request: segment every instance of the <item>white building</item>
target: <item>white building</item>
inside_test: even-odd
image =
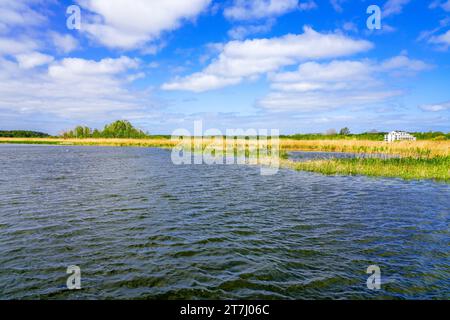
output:
[[[409,141],[416,141],[416,137],[415,137],[408,133],[403,131],[393,131],[386,135],[385,136],[385,141],[387,142],[391,142],[404,140]]]

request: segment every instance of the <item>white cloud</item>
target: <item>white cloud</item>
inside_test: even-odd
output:
[[[34,10],[29,5],[37,1],[24,0],[20,1],[16,1],[0,0],[0,8],[1,16],[0,23],[3,29],[3,33],[14,27],[21,27],[36,26],[41,24],[45,22],[46,20],[45,16]]]
[[[342,27],[344,31],[349,31],[353,32],[358,33],[358,27],[355,23],[351,22],[345,22]]]
[[[224,46],[219,56],[208,66],[202,71],[183,78],[179,78],[162,86],[164,90],[188,90],[199,92],[215,89],[238,83],[244,79],[275,71],[282,67],[292,65],[302,61],[332,58],[350,55],[371,49],[373,45],[367,41],[353,39],[338,33],[319,33],[306,26],[302,35],[289,34],[279,38],[259,39],[240,41],[231,41]],[[204,80],[211,78],[216,79],[211,84]]]
[[[230,30],[229,29],[228,35],[233,39],[241,40],[245,38],[250,35],[256,34],[265,33],[269,32],[272,28],[274,24],[275,21],[273,19],[269,19],[266,23],[257,25],[243,25],[235,27]]]
[[[52,32],[50,35],[52,39],[54,45],[59,52],[65,53],[69,53],[73,51],[77,48],[79,44],[77,40],[72,36],[68,34],[60,34],[56,32]]]
[[[231,21],[238,21],[244,23],[238,26],[235,26],[228,32],[229,38],[241,40],[250,35],[266,33],[270,31],[275,23],[277,17],[292,11],[297,10],[304,11],[311,10],[318,7],[313,0],[304,1],[294,0],[255,0],[251,1],[245,0],[234,0],[233,4],[224,10],[224,16]],[[256,20],[256,23],[248,24],[249,21],[253,21]]]
[[[86,32],[97,41],[106,46],[113,48],[129,49],[142,48],[146,43],[160,39],[161,33],[177,29],[181,25],[183,21],[193,19],[198,16],[201,12],[207,8],[212,0],[172,0],[168,1],[152,0],[134,0],[130,6],[130,0],[77,0],[82,7],[94,14],[94,17],[86,17],[87,21],[82,22],[82,30]]]
[[[39,48],[39,44],[34,40],[29,38],[23,37],[19,37],[14,39],[7,37],[0,37],[0,55],[12,55],[24,53],[33,51]]]
[[[18,61],[19,65],[19,67],[25,69],[29,69],[48,64],[54,60],[55,59],[51,56],[47,55],[37,52],[32,52],[30,53],[20,54],[16,56],[16,60]]]
[[[56,64],[51,65],[48,70],[48,74],[53,78],[61,80],[66,79],[75,79],[78,77],[92,76],[113,75],[122,73],[128,70],[137,68],[138,64],[137,60],[123,56],[117,59],[108,58],[98,61],[81,59],[79,58],[67,58]]]
[[[386,4],[384,6],[382,12],[383,17],[387,17],[393,15],[399,14],[403,12],[403,7],[408,4],[411,0],[388,0]]]
[[[303,93],[291,92],[287,93],[283,92],[272,92],[258,103],[265,109],[274,112],[284,112],[288,111],[301,112],[318,112],[340,108],[374,104],[382,102],[402,94],[400,90],[384,91],[367,91],[355,90],[350,92],[339,90],[325,93],[321,92],[309,92]]]
[[[436,104],[423,105],[419,107],[424,111],[433,112],[437,112],[441,111],[450,110],[450,101],[442,103]]]
[[[169,83],[164,84],[162,87],[163,90],[183,90],[195,92],[199,93],[210,90],[218,89],[223,87],[237,84],[241,82],[241,78],[237,77],[232,77],[224,78],[211,74],[200,73],[196,73],[192,75],[185,78],[177,78],[173,81]]]
[[[447,29],[448,26],[450,26],[450,17],[445,17],[439,21],[439,26],[431,30],[425,30],[420,33],[417,39],[419,41],[427,41],[432,43],[443,44],[444,50],[446,45],[445,37],[443,38],[438,38],[441,36],[436,36],[436,34],[440,33],[442,29]]]
[[[381,68],[386,71],[399,70],[418,72],[428,70],[432,68],[432,66],[420,60],[411,59],[404,55],[400,55],[389,59],[385,61],[381,64]]]
[[[434,9],[439,7],[446,11],[450,11],[450,0],[443,0],[445,1],[439,0],[434,0],[429,6],[430,9]]]
[[[254,0],[250,1],[246,0],[234,0],[233,5],[225,9],[224,12],[225,17],[229,19],[238,21],[276,17],[299,8],[300,5],[298,0]]]
[[[309,81],[316,81],[323,82],[334,81],[332,82],[352,80],[353,81],[363,81],[369,79],[372,71],[373,67],[368,61],[333,61],[326,64],[322,64],[315,62],[309,62],[301,64],[295,72],[285,72],[276,74],[270,78],[274,82],[286,82]]]
[[[383,103],[392,98],[402,95],[403,90],[388,88],[385,84],[385,78],[395,71],[399,74],[409,73],[426,70],[431,67],[422,61],[410,59],[405,55],[401,55],[378,63],[370,60],[353,61],[349,60],[338,60],[327,63],[307,62],[299,65],[297,71],[278,73],[270,77],[272,91],[264,98],[259,101],[260,106],[269,111],[289,111],[306,112],[330,110],[345,107],[363,106]]]
[[[79,59],[66,59],[52,63],[47,69],[22,69],[19,65],[12,61],[0,58],[0,109],[9,110],[21,114],[50,114],[65,118],[90,120],[101,117],[107,119],[120,117],[126,112],[132,112],[139,110],[150,104],[147,94],[142,92],[131,91],[127,86],[129,79],[133,74],[138,64],[136,60],[126,57],[115,59],[105,59],[98,61]]]
[[[310,10],[315,9],[318,7],[314,0],[309,0],[307,1],[302,1],[299,5],[299,9],[302,11],[306,11]]]
[[[443,49],[447,49],[450,45],[450,30],[445,33],[440,35],[434,36],[432,36],[429,40],[430,43],[434,44],[443,45]]]

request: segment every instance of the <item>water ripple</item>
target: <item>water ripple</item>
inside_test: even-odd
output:
[[[449,236],[450,186],[431,182],[359,177],[330,177],[317,174],[284,170],[275,176],[260,176],[258,168],[241,166],[173,166],[168,150],[129,148],[25,146],[1,145],[0,150],[1,176],[0,191],[0,298],[5,299],[255,299],[320,299],[449,298]],[[66,289],[66,267],[77,264],[82,270],[82,290],[74,292]],[[382,272],[382,290],[372,292],[366,288],[367,267],[373,264],[380,265]]]

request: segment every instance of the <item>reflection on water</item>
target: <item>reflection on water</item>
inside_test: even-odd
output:
[[[81,147],[20,146],[1,145],[0,150],[0,298],[50,298],[67,299],[90,298],[198,298],[219,299],[228,298],[311,299],[334,298],[449,298],[449,239],[450,185],[428,182],[410,182],[394,179],[378,179],[362,177],[334,177],[284,170],[274,176],[260,176],[259,168],[247,166],[174,166],[170,161],[170,151],[157,149]],[[66,268],[70,265],[81,266],[83,290],[66,291]],[[370,291],[366,286],[368,265],[379,265],[382,273],[382,290]]]

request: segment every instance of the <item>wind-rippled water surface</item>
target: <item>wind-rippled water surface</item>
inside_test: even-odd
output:
[[[200,299],[313,299],[450,298],[449,239],[450,186],[429,181],[420,182],[360,177],[329,177],[316,174],[282,170],[275,176],[261,176],[259,168],[247,166],[172,165],[169,150],[128,148],[26,146],[1,145],[0,154],[0,298],[83,299],[147,299],[187,298]],[[71,265],[80,266],[82,274],[82,290],[69,292],[66,288],[66,268]],[[368,265],[379,265],[382,273],[382,289],[375,292],[366,288]]]

